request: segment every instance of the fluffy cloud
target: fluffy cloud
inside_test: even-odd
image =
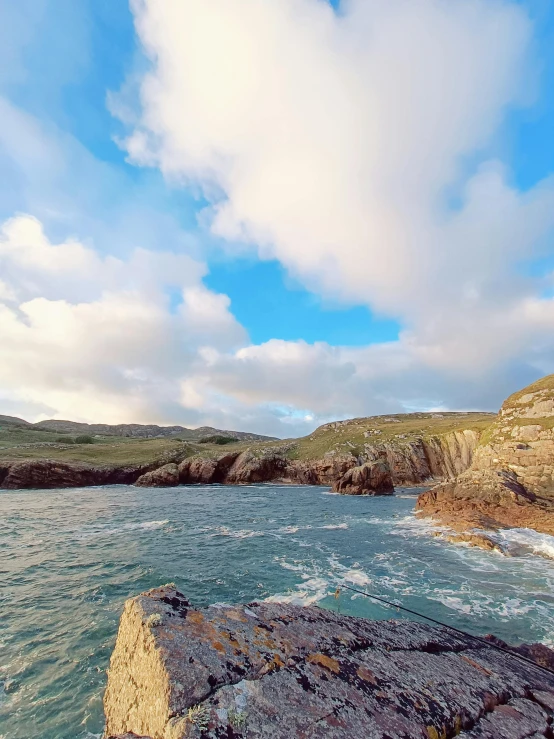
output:
[[[0,398],[5,411],[31,418],[62,417],[87,420],[209,424],[288,436],[302,433],[331,418],[431,408],[495,408],[509,391],[554,368],[554,307],[552,279],[519,267],[551,250],[554,221],[554,185],[548,180],[523,193],[513,185],[508,169],[485,154],[508,107],[525,102],[533,30],[521,3],[499,0],[347,0],[337,14],[324,0],[136,0],[133,5],[138,33],[152,66],[140,81],[141,110],[113,96],[110,103],[133,127],[125,143],[132,163],[160,168],[171,185],[200,187],[210,204],[201,220],[231,253],[248,245],[264,258],[276,258],[311,289],[349,304],[362,304],[399,319],[404,328],[398,341],[358,348],[273,340],[254,347],[233,316],[228,297],[208,290],[202,281],[207,269],[199,238],[186,233],[172,212],[171,200],[142,171],[140,179],[96,159],[72,137],[45,126],[0,97],[0,166],[7,175],[0,184],[0,317]]]
[[[66,416],[115,421],[123,417],[138,420],[148,415],[160,418],[166,413],[176,413],[181,377],[198,362],[200,348],[215,346],[221,351],[245,343],[245,332],[229,312],[227,297],[209,292],[200,282],[206,267],[187,256],[138,249],[125,261],[111,256],[101,257],[93,249],[74,240],[56,244],[47,238],[39,221],[27,214],[7,220],[0,231],[0,272],[7,277],[0,298],[0,333],[2,337],[2,362],[0,366],[0,385],[4,393],[50,408],[52,412]]]
[[[30,418],[59,417],[108,422],[122,421],[205,424],[290,436],[308,432],[315,426],[332,418],[430,408],[445,403],[453,408],[492,407],[517,384],[518,366],[504,366],[500,374],[474,377],[475,371],[444,372],[445,361],[404,333],[399,341],[356,349],[277,340],[251,346],[246,333],[231,315],[228,296],[212,293],[201,283],[206,267],[187,255],[138,249],[125,260],[111,255],[101,256],[93,248],[75,239],[56,243],[47,237],[40,221],[28,215],[20,215],[6,221],[0,229],[0,273],[8,278],[0,286],[0,334],[2,338],[2,361],[0,365],[0,396],[4,408]],[[554,301],[527,300],[511,319],[515,336],[534,325],[550,343],[548,332],[554,318]],[[534,351],[543,359],[549,347],[537,346]]]
[[[213,204],[207,216],[213,232],[233,243],[251,242],[263,257],[276,257],[313,290],[399,318],[407,330],[399,348],[422,363],[448,372],[489,373],[534,353],[542,343],[551,362],[553,345],[543,335],[554,330],[550,301],[540,299],[544,287],[538,278],[523,277],[519,265],[539,257],[549,250],[554,229],[554,183],[548,179],[524,194],[513,187],[502,164],[481,157],[509,106],[524,102],[523,92],[529,82],[532,28],[523,6],[507,0],[388,0],[349,0],[337,15],[327,3],[316,0],[225,0],[197,1],[135,0],[136,27],[153,67],[141,82],[141,117],[125,144],[133,162],[160,167],[170,182],[200,183]]]

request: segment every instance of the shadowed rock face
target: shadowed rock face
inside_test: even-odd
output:
[[[509,654],[444,629],[405,621],[367,621],[319,609],[269,603],[253,603],[246,606],[215,605],[198,611],[175,589],[167,585],[126,602],[110,667],[104,701],[107,738],[136,736],[163,739],[243,737],[250,739],[332,738],[429,739],[440,737],[496,738],[550,737],[554,707],[554,676]]]
[[[333,491],[343,494],[358,495],[392,495],[394,491],[394,486],[392,481],[391,470],[385,458],[374,462],[368,462],[363,465],[351,468],[337,481],[333,484]]]
[[[142,475],[138,479],[135,484],[139,486],[148,487],[163,487],[174,486],[179,483],[179,469],[177,465],[178,464],[170,463]]]
[[[149,468],[145,466],[128,466],[122,467],[98,466],[75,463],[69,463],[44,459],[0,463],[0,487],[7,489],[74,487],[110,484],[133,484],[142,473]]]
[[[417,507],[422,514],[430,516],[459,530],[470,528],[495,529],[506,527],[528,527],[554,536],[554,374],[509,397],[502,406],[497,420],[486,433],[486,442],[476,449],[470,469],[455,480],[442,483],[419,497]]]

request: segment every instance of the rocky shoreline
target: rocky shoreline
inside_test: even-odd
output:
[[[484,532],[507,528],[529,528],[538,532],[554,536],[554,376],[550,375],[508,398],[503,404],[497,419],[486,433],[486,437],[476,450],[469,470],[452,480],[445,481],[419,496],[417,507],[419,514],[449,526],[456,532],[480,531],[473,543],[490,549],[493,542]]]
[[[135,485],[149,488],[199,484],[243,485],[270,482],[285,484],[330,486],[335,492],[351,495],[391,495],[398,486],[434,485],[419,496],[417,514],[452,528],[451,539],[491,549],[498,546],[485,532],[512,527],[527,528],[554,536],[554,374],[507,398],[494,422],[483,432],[468,428],[435,435],[412,434],[408,439],[402,434],[379,438],[383,431],[375,426],[363,432],[363,443],[340,442],[341,434],[350,429],[363,429],[373,419],[357,419],[328,424],[304,439],[305,448],[322,433],[336,434],[334,448],[324,447],[321,456],[297,457],[298,443],[270,444],[232,450],[198,450],[184,444],[165,458],[145,464],[98,465],[49,459],[29,459],[0,462],[0,489],[77,487],[113,484]],[[383,417],[381,427],[385,426],[399,419]]]
[[[350,494],[391,494],[395,486],[418,485],[449,478],[464,471],[470,465],[480,437],[476,431],[468,429],[423,439],[366,443],[358,453],[324,454],[320,459],[300,460],[291,458],[291,444],[282,446],[241,451],[223,451],[217,454],[196,454],[180,459],[178,455],[170,461],[153,462],[145,465],[95,465],[46,459],[31,459],[0,462],[0,488],[12,489],[70,487],[111,484],[134,484],[146,487],[164,487],[193,484],[226,484],[235,485],[265,482],[306,485],[329,485],[338,492]]]
[[[196,610],[171,584],[126,601],[110,665],[104,703],[106,722],[105,739],[140,737],[151,739],[184,739],[191,736],[206,739],[263,739],[372,737],[384,739],[416,739],[460,736],[469,739],[551,737],[554,715],[554,674],[512,654],[446,628],[405,621],[374,621],[346,616],[315,607],[301,607],[278,603],[220,604]],[[548,667],[554,665],[554,653],[540,645],[521,647],[521,654]]]

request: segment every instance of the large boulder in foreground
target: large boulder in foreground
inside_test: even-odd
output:
[[[181,739],[185,737],[266,739],[321,738],[430,739],[453,736],[516,739],[550,736],[554,706],[554,675],[514,656],[448,630],[405,621],[368,621],[316,608],[270,603],[253,603],[246,606],[216,605],[198,610],[170,585],[126,601],[111,662],[105,696],[106,738],[135,735],[155,739]]]
[[[485,434],[481,444],[475,451],[470,469],[452,481],[443,482],[419,497],[417,505],[418,511],[458,530],[474,527],[482,529],[496,529],[504,527],[527,527],[543,533],[554,535],[554,375],[550,375],[511,396],[505,401],[495,422]]]
[[[394,492],[394,486],[389,465],[384,458],[379,460],[354,467],[346,471],[333,485],[333,491],[343,494],[356,495],[392,495]]]

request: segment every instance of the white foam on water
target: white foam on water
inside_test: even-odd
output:
[[[296,590],[285,593],[279,593],[271,596],[265,599],[266,602],[281,603],[287,603],[295,605],[305,606],[314,604],[320,601],[330,594],[329,589],[329,582],[325,579],[321,577],[312,577],[299,584],[296,586]]]
[[[327,529],[331,530],[336,529],[348,529],[348,524],[346,523],[343,523],[339,524],[332,524],[324,525],[317,528],[323,529]]]
[[[264,532],[260,531],[246,530],[232,530],[225,526],[221,526],[219,527],[215,527],[214,532],[210,537],[221,536],[239,539],[246,539],[255,537],[264,536]]]
[[[135,525],[131,524],[125,526],[125,528],[135,528],[145,530],[154,530],[162,527],[168,524],[170,520],[166,520],[152,521],[140,523]]]
[[[499,543],[506,550],[508,554],[534,554],[549,559],[554,559],[554,536],[537,532],[531,529],[523,528],[503,529],[495,533],[487,532],[488,536]]]
[[[343,579],[348,582],[362,586],[366,586],[372,583],[372,579],[365,573],[361,570],[356,569],[352,569],[346,571],[343,576]]]
[[[314,527],[311,525],[300,526],[292,525],[288,525],[277,530],[281,533],[286,533],[293,534],[299,531],[304,530],[310,530]]]
[[[303,572],[305,568],[302,564],[292,564],[283,559],[275,558],[279,563],[281,567],[290,571],[294,571]]]
[[[131,531],[150,531],[159,529],[169,524],[169,519],[161,520],[128,523],[114,527],[109,525],[101,526],[94,530],[90,531],[79,531],[76,538],[82,539],[86,539],[116,534]]]

